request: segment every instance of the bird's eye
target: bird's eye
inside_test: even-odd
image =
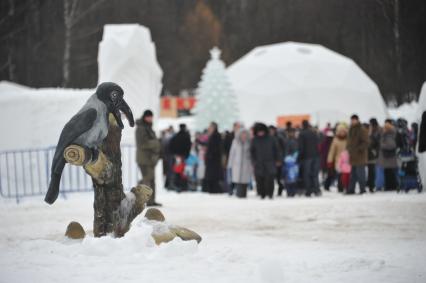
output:
[[[111,94],[111,98],[114,100],[117,98],[118,94],[117,92],[112,92]]]

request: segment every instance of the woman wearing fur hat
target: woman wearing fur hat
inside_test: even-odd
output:
[[[336,135],[333,140],[328,153],[327,160],[327,167],[332,170],[329,171],[332,171],[337,172],[338,177],[340,175],[341,171],[339,167],[339,159],[342,154],[343,151],[346,150],[347,142],[347,136],[348,130],[346,125],[342,123],[337,126],[336,131]],[[339,192],[343,192],[343,188],[339,182],[338,188]]]

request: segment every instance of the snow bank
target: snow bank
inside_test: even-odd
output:
[[[377,86],[360,68],[354,61],[322,46],[314,44],[288,42],[257,47],[228,67],[228,75],[238,98],[242,121],[248,124],[258,121],[275,124],[278,115],[310,114],[313,123],[323,126],[328,122],[348,121],[351,114],[358,113],[362,121],[375,117],[382,122],[388,115],[385,104]]]
[[[45,147],[56,145],[61,131],[66,122],[82,107],[88,98],[95,91],[90,89],[73,89],[45,88],[35,89],[2,81],[0,83],[0,103],[2,111],[0,111],[0,131],[2,134],[0,141],[0,150],[10,150],[30,148]]]

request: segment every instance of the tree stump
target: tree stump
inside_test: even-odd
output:
[[[110,123],[108,134],[97,152],[91,150],[77,145],[69,145],[64,152],[64,156],[67,161],[73,165],[82,166],[85,170],[92,178],[94,190],[94,216],[93,231],[95,237],[100,237],[111,233],[116,237],[122,237],[129,230],[130,225],[134,218],[142,212],[153,191],[147,186],[143,185],[139,185],[133,188],[130,193],[126,195],[123,190],[122,179],[122,172],[121,151],[120,146],[122,131],[117,125],[114,118],[111,114],[109,117]]]

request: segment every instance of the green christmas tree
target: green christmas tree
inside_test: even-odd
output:
[[[196,129],[200,131],[206,129],[212,121],[216,122],[219,126],[219,130],[227,130],[231,129],[234,122],[238,121],[238,112],[237,101],[232,89],[226,73],[225,65],[220,58],[221,51],[216,46],[210,51],[211,57],[202,73],[201,80],[198,85],[197,94],[197,102],[194,111],[195,115]]]

